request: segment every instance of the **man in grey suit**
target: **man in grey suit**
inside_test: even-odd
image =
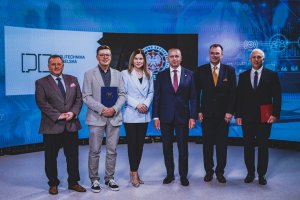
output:
[[[98,174],[99,162],[102,141],[105,133],[106,135],[106,152],[105,175],[104,179],[107,186],[114,191],[118,191],[119,187],[114,178],[116,160],[117,154],[116,150],[119,138],[119,131],[122,120],[121,109],[125,101],[125,97],[124,86],[120,72],[110,67],[111,59],[111,52],[110,47],[103,45],[98,47],[96,53],[96,57],[99,63],[96,67],[86,72],[84,76],[83,91],[82,89],[84,103],[87,105],[88,109],[86,117],[86,122],[89,128],[89,155],[88,164],[89,176],[91,180],[91,190],[94,192],[100,192],[101,188],[99,182],[100,178]],[[105,87],[117,87],[117,99],[113,106],[104,106],[101,100],[101,90]]]
[[[78,116],[82,106],[82,96],[77,78],[70,75],[62,74],[64,66],[63,59],[58,55],[51,55],[48,60],[48,67],[51,74],[36,81],[35,86],[36,86],[35,95],[37,105],[41,111],[42,117],[39,132],[43,134],[43,139],[45,147],[45,171],[48,178],[49,190],[50,194],[54,195],[58,193],[57,187],[60,182],[57,176],[57,158],[60,147],[63,147],[67,162],[68,180],[69,189],[79,192],[84,192],[87,190],[77,183],[80,179],[78,165],[78,130],[82,128],[77,117]]]

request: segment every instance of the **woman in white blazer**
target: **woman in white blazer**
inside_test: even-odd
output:
[[[138,49],[133,51],[130,57],[129,61],[129,65],[127,70],[122,71],[122,76],[124,83],[126,97],[126,101],[124,106],[123,119],[127,139],[128,149],[128,153],[130,168],[130,172],[131,182],[134,187],[139,187],[139,185],[143,183],[138,174],[138,170],[142,155],[145,136],[147,131],[148,123],[151,119],[149,108],[151,104],[153,97],[154,90],[153,85],[153,78],[151,73],[148,69],[148,67],[145,54],[142,49]]]

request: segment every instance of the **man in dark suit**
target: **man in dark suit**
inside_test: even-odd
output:
[[[263,65],[265,55],[263,51],[259,49],[254,49],[250,55],[250,61],[252,65],[252,68],[244,72],[239,75],[238,89],[236,114],[235,115],[237,124],[242,125],[244,144],[244,158],[248,173],[244,181],[246,183],[252,183],[255,177],[255,143],[257,140],[258,146],[258,155],[257,170],[259,177],[259,184],[266,185],[267,181],[265,175],[267,171],[268,161],[268,137],[269,139],[272,124],[278,120],[280,116],[281,104],[281,87],[277,73],[267,69]],[[273,113],[268,118],[266,123],[261,123],[261,113],[260,106],[270,104],[273,106]]]
[[[227,159],[227,141],[229,125],[234,111],[236,88],[236,79],[235,70],[233,67],[220,63],[223,56],[223,47],[219,44],[214,44],[210,46],[209,55],[210,63],[199,67],[196,72],[197,98],[200,98],[198,105],[198,118],[202,125],[203,150],[204,166],[206,173],[204,181],[208,182],[213,179],[214,169],[214,161],[213,159],[214,145],[216,145],[216,152],[217,164],[215,170],[217,180],[221,183],[226,183],[226,179],[224,176],[224,171]]]
[[[188,186],[189,182],[187,178],[188,170],[188,135],[189,129],[194,128],[197,115],[196,110],[196,94],[194,78],[194,73],[180,65],[182,60],[181,51],[175,48],[173,48],[168,51],[168,60],[170,64],[170,69],[167,69],[159,73],[155,82],[154,93],[154,97],[152,111],[152,116],[154,119],[154,125],[157,130],[161,129],[164,159],[167,172],[167,175],[163,181],[163,184],[169,184],[175,179],[174,174],[173,142],[174,138],[174,131],[175,129],[179,155],[179,172],[181,184],[184,186]]]
[[[36,102],[40,110],[42,115],[39,132],[43,134],[43,138],[45,147],[45,171],[48,178],[49,189],[49,193],[53,195],[58,193],[57,187],[60,182],[57,176],[57,158],[60,147],[63,147],[65,156],[66,156],[68,176],[68,187],[70,190],[74,190],[78,192],[84,192],[87,190],[77,183],[80,179],[78,165],[78,130],[82,128],[77,117],[78,116],[82,106],[82,97],[77,78],[70,75],[62,74],[64,66],[63,59],[57,55],[51,55],[48,60],[48,67],[51,74],[36,81],[35,86],[35,94]]]

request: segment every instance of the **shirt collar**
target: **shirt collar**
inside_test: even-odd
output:
[[[57,77],[58,79],[58,77],[62,79],[63,79],[62,74],[59,76],[55,76],[52,74],[50,74],[53,79],[56,80]]]
[[[98,67],[101,73],[106,73],[110,71],[110,67],[109,66],[106,72],[102,69],[100,65],[98,63]]]
[[[254,73],[256,71],[260,74],[262,71],[263,67],[263,65],[260,69],[256,70],[254,68],[251,69],[251,73]]]
[[[177,72],[181,72],[181,66],[180,66],[176,69],[172,69],[174,68],[170,67],[170,71],[173,72],[175,70],[177,70]]]
[[[210,64],[212,71],[215,65],[211,63]],[[217,69],[220,69],[220,63],[219,63],[216,65]]]

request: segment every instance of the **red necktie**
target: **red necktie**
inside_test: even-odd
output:
[[[175,93],[177,91],[178,87],[178,81],[177,70],[173,70],[174,74],[173,79],[173,86]]]

